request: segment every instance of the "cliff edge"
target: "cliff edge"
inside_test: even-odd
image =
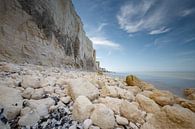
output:
[[[75,68],[80,68],[90,70],[95,70],[95,51],[93,47],[92,43],[86,35],[83,29],[83,25],[73,6],[71,0],[7,0],[0,0],[0,61],[3,61],[17,63],[26,63],[42,65],[53,66],[59,66]]]

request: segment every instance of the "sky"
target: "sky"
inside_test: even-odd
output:
[[[73,4],[84,25],[84,29],[87,35],[93,43],[93,45],[96,50],[97,61],[100,61],[102,67],[106,68],[107,70],[119,72],[142,71],[195,71],[195,0],[73,0]]]

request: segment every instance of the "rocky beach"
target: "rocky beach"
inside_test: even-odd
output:
[[[96,51],[93,47],[93,43],[86,35],[80,18],[76,12],[71,0],[0,0],[0,129],[195,129],[195,88],[185,89],[184,93],[187,97],[186,99],[179,97],[168,91],[158,89],[154,86],[133,75],[129,75],[123,78],[112,77],[104,73],[105,69],[100,67],[101,62],[96,61]],[[106,41],[106,43],[113,46],[112,42]]]
[[[195,89],[186,89],[185,92],[189,99],[185,99],[178,97],[167,91],[162,91],[157,89],[152,85],[144,82],[134,76],[130,75],[123,79],[113,78],[98,72],[88,72],[76,70],[75,71],[62,68],[25,64],[21,65],[2,62],[0,64],[0,100],[1,110],[0,119],[1,117],[0,126],[1,129],[32,129],[101,129],[180,129],[194,129],[195,127],[194,120],[195,122],[195,103],[194,99],[195,93]]]

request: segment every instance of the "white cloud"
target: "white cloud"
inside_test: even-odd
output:
[[[181,11],[181,16],[183,16],[184,17],[189,15],[193,13],[195,9],[188,9]]]
[[[111,50],[109,49],[118,50],[122,50],[122,46],[120,44],[113,41],[107,38],[106,34],[103,29],[104,27],[108,25],[108,23],[103,22],[97,27],[93,27],[89,28],[91,29],[90,33],[88,33],[89,38],[92,42],[95,49],[99,49],[100,47],[104,49],[103,50],[109,51],[108,52],[109,54],[111,52],[109,52]]]
[[[103,27],[104,27],[109,24],[105,23],[101,23],[98,28],[97,30],[98,32],[102,31]]]
[[[97,56],[96,59],[98,60],[102,59],[102,57]]]
[[[103,37],[91,37],[90,39],[93,43],[95,46],[102,46],[106,47],[115,48],[117,49],[121,47],[119,44],[107,39]]]
[[[154,44],[157,48],[161,48],[166,46],[173,42],[172,39],[164,38],[158,38],[154,40]]]
[[[191,37],[193,38],[190,38],[184,41],[186,42],[183,43],[187,44],[185,43],[191,43],[189,42],[195,41],[195,37]]]
[[[184,10],[182,15],[188,15],[192,13],[192,10],[185,10],[182,4],[182,2],[178,2],[177,0],[141,0],[137,1],[131,1],[122,6],[116,17],[117,17],[118,23],[121,26],[119,27],[129,33],[144,32],[145,32],[152,35],[155,34],[160,34],[168,32],[170,29],[166,26],[169,26],[174,20],[181,13],[181,10]],[[177,6],[174,4],[177,3]]]
[[[142,0],[139,2],[135,3],[131,2],[121,7],[120,11],[117,16],[118,22],[121,28],[125,30],[129,33],[133,33],[138,32],[144,30],[148,31],[147,30],[151,31],[157,27],[161,22],[161,21],[163,18],[162,12],[160,11],[153,12],[152,14],[149,14],[150,9],[152,8],[156,1],[154,0]]]
[[[170,28],[163,27],[161,28],[156,30],[152,30],[152,31],[148,33],[152,35],[165,33],[171,30],[170,29]]]
[[[133,34],[129,34],[129,37],[133,37],[134,35]]]

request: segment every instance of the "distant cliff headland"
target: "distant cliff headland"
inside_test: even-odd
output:
[[[55,66],[62,66],[74,68],[79,68],[89,70],[96,70],[96,52],[93,48],[92,43],[86,35],[83,29],[83,25],[73,6],[71,0],[54,0],[56,1],[48,0],[0,0],[0,53],[0,61],[3,61],[17,63],[25,63],[42,65]]]

